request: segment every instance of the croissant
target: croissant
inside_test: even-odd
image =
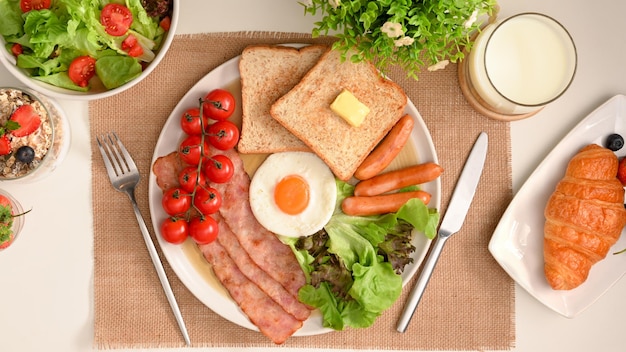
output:
[[[617,241],[626,222],[626,210],[624,206],[624,189],[617,177],[618,157],[611,151],[593,143],[583,148],[570,160],[564,177],[557,185],[555,190],[548,200],[544,213],[546,219],[544,229],[544,270],[546,279],[554,290],[570,290],[576,288],[586,280],[593,265],[606,257],[609,250]]]

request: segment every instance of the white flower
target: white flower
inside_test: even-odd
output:
[[[398,37],[403,34],[402,27],[402,25],[398,23],[388,22],[387,22],[381,27],[381,31],[386,34],[387,34],[388,37],[393,38]]]
[[[303,0],[300,2],[303,6],[307,7],[307,8],[312,6],[313,4],[312,5],[312,0]]]
[[[330,5],[333,9],[337,9],[337,8],[340,4],[340,0],[328,0],[328,1]]]
[[[477,19],[478,11],[478,9],[475,9],[468,19],[465,21],[464,26],[465,28],[469,28],[474,24]]]
[[[428,67],[428,71],[434,71],[443,69],[449,64],[449,60],[443,60],[441,61],[440,61],[435,64]]]
[[[414,38],[406,36],[403,37],[394,41],[395,46],[399,47],[407,45],[406,46],[413,44],[414,40]]]

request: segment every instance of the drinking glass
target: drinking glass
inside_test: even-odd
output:
[[[537,13],[522,13],[488,25],[478,35],[468,55],[459,66],[459,77],[463,93],[472,106],[485,115],[493,118],[505,120],[515,120],[531,116],[546,105],[560,97],[569,87],[575,75],[577,64],[577,54],[574,42],[568,31],[556,20],[546,15]]]

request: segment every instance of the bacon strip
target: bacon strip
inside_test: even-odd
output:
[[[243,162],[236,151],[232,150],[225,151],[211,150],[215,154],[224,154],[230,158],[234,166],[234,175],[228,183],[211,185],[222,194],[223,202],[219,211],[238,239],[241,245],[247,253],[253,253],[252,258],[257,265],[274,279],[282,284],[288,292],[297,298],[299,289],[305,284],[305,276],[292,250],[278,239],[275,234],[265,229],[255,218],[249,203],[249,189],[250,179],[243,166]]]
[[[282,285],[270,277],[269,275],[256,265],[250,256],[241,246],[236,236],[225,222],[219,214],[213,215],[219,226],[219,233],[217,240],[236,264],[239,270],[277,303],[287,312],[299,320],[304,321],[310,316],[310,311],[308,307],[297,300],[295,296],[291,295]],[[201,250],[203,246],[199,246]]]
[[[152,170],[156,176],[156,181],[159,188],[165,191],[171,188],[179,186],[178,175],[184,168],[183,162],[179,157],[177,152],[173,152],[167,155],[159,157],[152,166]]]
[[[243,162],[236,152],[213,151],[225,154],[232,160],[235,166],[235,174],[229,183],[212,185],[223,195],[222,209],[214,216],[220,227],[218,240],[208,245],[198,246],[211,266],[216,276],[242,310],[264,335],[268,336],[274,343],[280,344],[301,327],[310,314],[309,308],[297,300],[297,292],[304,283],[304,274],[290,248],[282,243],[274,234],[266,230],[256,221],[249,206],[248,193],[250,180],[243,168]],[[177,153],[173,152],[156,160],[153,168],[159,187],[164,190],[178,186],[178,173],[185,167]],[[238,232],[231,230],[230,223],[238,228]]]
[[[302,321],[298,320],[284,310],[271,298],[245,276],[221,245],[216,241],[208,245],[200,246],[205,257],[212,265],[213,271],[235,301],[252,322],[265,335],[277,344],[282,344],[303,325]]]

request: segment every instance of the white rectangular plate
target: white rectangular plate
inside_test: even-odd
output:
[[[582,147],[592,143],[604,146],[606,137],[614,132],[626,137],[626,95],[617,95],[599,107],[580,122],[549,154],[531,175],[516,195],[503,215],[492,236],[488,250],[508,274],[522,287],[543,304],[567,318],[573,318],[592,304],[626,273],[626,253],[619,255],[612,254],[626,247],[626,237],[623,232],[619,240],[609,252],[606,258],[593,266],[586,282],[571,291],[553,290],[546,281],[544,274],[543,246],[544,208],[557,183],[564,175],[567,163]],[[626,154],[626,146],[615,153],[621,158]]]

